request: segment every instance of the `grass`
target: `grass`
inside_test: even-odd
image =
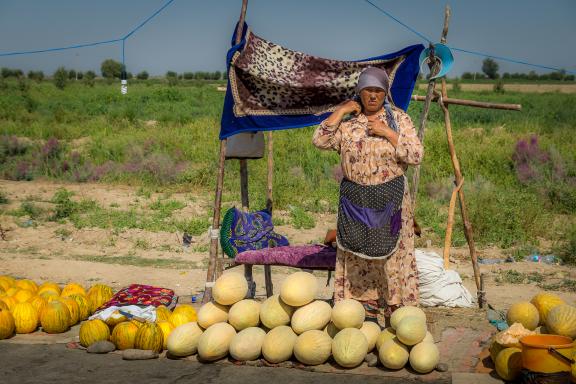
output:
[[[98,256],[95,255],[91,256],[75,256],[71,258],[73,260],[122,265],[126,265],[142,267],[150,267],[176,269],[191,269],[198,268],[197,263],[187,261],[179,259],[142,258],[134,255],[112,256]]]
[[[0,98],[0,178],[29,180],[41,177],[57,180],[92,181],[138,186],[138,196],[152,212],[144,215],[139,209],[140,202],[125,211],[112,206],[107,209],[86,201],[83,209],[70,213],[65,196],[58,202],[55,218],[68,219],[77,227],[130,228],[187,232],[194,235],[204,233],[209,226],[208,217],[193,217],[178,221],[171,216],[185,204],[165,197],[151,202],[152,192],[177,191],[193,191],[198,195],[212,196],[217,173],[219,120],[224,96],[213,84],[184,84],[172,87],[157,82],[133,84],[128,95],[122,96],[116,86],[99,83],[92,89],[75,83],[61,92],[48,83],[32,84],[28,90],[21,90],[15,82],[7,81]],[[567,254],[574,255],[574,243],[566,229],[576,225],[576,188],[573,183],[576,178],[576,137],[574,131],[576,94],[538,94],[478,92],[451,92],[452,97],[494,102],[522,104],[522,112],[497,111],[458,106],[450,106],[456,149],[465,178],[464,190],[476,241],[479,246],[496,246],[513,249],[540,247],[540,239],[553,240]],[[337,153],[316,150],[311,144],[312,128],[274,132],[275,151],[274,208],[290,211],[292,226],[304,229],[315,227],[313,212],[336,213],[338,188],[332,172],[339,161]],[[439,245],[443,238],[446,224],[448,199],[453,179],[442,116],[438,107],[433,104],[425,134],[425,159],[422,167],[417,207],[418,221],[424,229],[424,237]],[[555,155],[551,166],[542,170],[543,177],[526,183],[520,180],[513,157],[519,140],[526,140],[536,134],[541,150]],[[250,192],[251,206],[257,209],[265,206],[266,160],[249,161]],[[225,207],[239,203],[238,162],[229,161],[226,165],[223,202]],[[460,217],[457,211],[453,243],[458,246],[465,243]],[[413,102],[408,111],[414,122],[418,121],[423,103]],[[562,167],[562,177],[546,176],[556,167]]]

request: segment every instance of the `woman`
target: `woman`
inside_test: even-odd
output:
[[[392,107],[388,101],[389,81],[387,73],[379,68],[367,68],[361,73],[356,90],[360,102],[350,100],[340,104],[332,114],[320,124],[313,137],[313,144],[319,148],[339,151],[344,178],[341,184],[337,234],[337,259],[335,273],[335,301],[351,298],[362,302],[366,310],[367,320],[376,321],[380,308],[388,315],[399,306],[418,304],[418,281],[414,248],[413,210],[407,182],[404,175],[408,165],[420,164],[423,154],[423,148],[417,136],[410,118],[404,111]]]

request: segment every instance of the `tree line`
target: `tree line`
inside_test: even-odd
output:
[[[539,80],[570,81],[574,81],[576,78],[573,74],[567,74],[565,70],[556,71],[542,74],[537,74],[534,70],[527,73],[510,73],[506,72],[500,75],[499,70],[499,64],[494,60],[490,58],[486,58],[482,64],[481,72],[464,72],[460,78],[467,80],[486,79],[496,80],[499,79],[519,79],[533,81]]]

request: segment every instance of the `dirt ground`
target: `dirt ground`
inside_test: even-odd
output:
[[[51,281],[63,284],[73,281],[89,286],[96,283],[105,283],[119,289],[132,283],[150,284],[174,289],[178,295],[202,295],[206,276],[205,269],[208,259],[208,235],[195,236],[190,247],[182,247],[182,234],[166,232],[149,232],[137,229],[118,231],[95,228],[76,229],[72,224],[44,220],[35,222],[33,226],[22,225],[27,217],[15,217],[5,212],[18,209],[23,201],[31,201],[39,205],[51,206],[50,199],[59,188],[63,187],[75,193],[74,199],[86,198],[93,199],[106,208],[112,204],[119,209],[135,208],[145,216],[147,208],[160,194],[142,197],[136,188],[98,184],[61,184],[42,181],[20,182],[0,180],[0,189],[6,195],[9,203],[3,205],[4,213],[0,215],[0,225],[5,231],[5,240],[0,240],[0,274],[7,274],[22,278],[29,278],[38,282]],[[540,285],[576,279],[576,270],[570,267],[529,262],[518,262],[492,265],[482,265],[481,270],[486,276],[488,301],[496,308],[504,309],[513,302],[528,300],[540,290],[535,281],[516,281],[508,276],[506,271],[527,275],[536,273]],[[335,224],[335,215],[316,216],[316,227],[309,230],[297,230],[289,225],[278,226],[276,231],[286,235],[294,245],[321,241],[328,228],[333,228]],[[187,205],[174,214],[184,217],[204,214],[210,210],[211,196],[192,195],[188,193],[173,193],[169,199],[183,201]],[[467,288],[476,296],[473,273],[467,249],[455,249],[451,252],[451,267],[459,272]],[[254,271],[258,296],[265,296],[263,269],[256,266]],[[291,269],[283,267],[273,267],[273,281],[276,288]],[[562,289],[556,293],[569,302],[576,303],[576,293],[573,286],[570,290]],[[504,257],[501,250],[491,248],[478,250],[480,257]],[[323,288],[321,295],[326,298],[332,295],[332,283]],[[138,240],[145,240],[147,247],[138,247]],[[327,275],[323,272],[315,272],[320,278]],[[430,248],[441,255],[442,249]]]

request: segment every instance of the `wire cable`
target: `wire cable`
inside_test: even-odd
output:
[[[124,40],[128,39],[131,36],[138,30],[144,26],[147,23],[159,14],[172,3],[173,3],[174,0],[170,0],[166,3],[154,13],[145,20],[130,32],[122,38]]]
[[[364,0],[368,3],[375,8],[379,10],[379,11],[395,21],[424,40],[430,43],[432,43],[432,41],[424,35],[408,25],[404,23],[385,10],[381,8],[369,0]]]
[[[74,49],[89,47],[100,45],[109,44],[115,43],[120,41],[123,39],[114,39],[110,40],[102,41],[75,45],[62,47],[37,50],[23,51],[10,52],[4,53],[0,53],[0,57],[21,55],[41,53]]]

